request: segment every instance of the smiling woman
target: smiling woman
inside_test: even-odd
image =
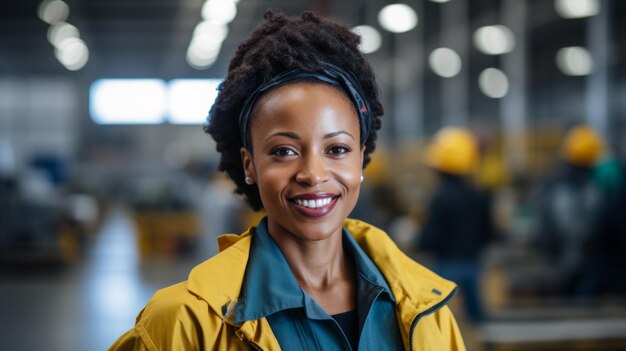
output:
[[[464,350],[463,342],[453,317],[446,305],[456,291],[454,283],[442,279],[405,256],[382,231],[363,222],[347,219],[358,199],[363,170],[374,150],[382,109],[373,72],[358,49],[360,38],[344,25],[306,13],[295,19],[268,12],[264,23],[239,47],[211,111],[207,131],[215,140],[221,156],[220,168],[237,184],[237,190],[255,210],[264,208],[268,215],[256,226],[239,235],[226,235],[219,238],[221,252],[193,269],[188,280],[157,292],[138,317],[135,327],[118,339],[110,350],[427,350]]]
[[[308,240],[322,240],[341,232],[343,222],[354,207],[358,198],[364,150],[359,143],[360,130],[357,115],[353,104],[339,89],[322,83],[305,83],[297,82],[277,88],[259,100],[251,126],[252,152],[245,148],[241,150],[245,172],[258,186],[262,203],[268,214],[268,230],[279,244],[293,236]],[[341,235],[335,235],[335,239],[341,243]]]

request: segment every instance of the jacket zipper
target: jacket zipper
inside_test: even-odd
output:
[[[241,341],[244,341],[252,347],[252,349],[259,351],[263,351],[263,349],[258,345],[251,340],[247,338],[242,334],[239,332],[236,333],[236,334]]]
[[[441,301],[430,308],[424,311],[417,314],[414,318],[411,324],[409,336],[409,350],[412,351],[413,349],[413,334],[416,326],[420,319],[425,316],[433,313],[445,305],[455,296],[457,292],[456,286],[451,293],[445,298]]]
[[[259,351],[263,351],[263,349],[255,343],[250,340],[246,340],[249,345],[255,350]]]

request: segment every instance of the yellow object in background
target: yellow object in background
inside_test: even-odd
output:
[[[426,151],[426,163],[430,166],[437,170],[447,173],[459,175],[467,175],[473,172],[478,160],[478,146],[474,136],[468,129],[457,127],[445,127],[437,132]]]
[[[389,170],[389,165],[387,161],[389,158],[379,146],[374,154],[369,157],[371,157],[370,162],[363,171],[363,175],[368,182],[368,184],[380,184],[384,182],[387,177],[387,173]]]
[[[503,157],[494,150],[487,150],[482,156],[477,168],[476,182],[479,187],[483,189],[494,191],[503,186],[509,182],[509,176]]]
[[[256,226],[260,221],[262,219],[266,216],[266,213],[264,209],[262,209],[258,211],[254,211],[248,207],[243,215],[243,220],[242,218],[243,226],[246,228],[253,227],[251,226]]]
[[[167,257],[174,258],[187,252],[197,239],[200,231],[200,221],[198,216],[195,212],[189,211],[178,212],[158,211],[152,212],[143,211],[134,213],[133,217],[137,230],[138,246],[142,258],[155,257]]]
[[[604,150],[604,141],[596,131],[587,125],[580,125],[571,129],[566,135],[563,141],[561,152],[563,157],[567,162],[577,166],[590,167],[595,165],[599,160]]]

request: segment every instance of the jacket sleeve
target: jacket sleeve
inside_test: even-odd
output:
[[[445,306],[436,312],[436,318],[440,328],[441,332],[444,336],[444,339],[447,340],[448,344],[445,350],[458,351],[464,351],[466,350],[464,342],[456,321],[448,306]]]
[[[158,350],[150,338],[145,331],[142,325],[138,324],[133,328],[128,331],[117,339],[113,345],[107,351],[156,351]]]
[[[123,335],[110,347],[108,351],[162,351],[166,350],[177,351],[190,351],[199,350],[203,347],[202,342],[207,338],[202,336],[202,323],[198,317],[202,310],[206,311],[206,306],[197,299],[182,293],[185,289],[184,285],[178,285],[163,289],[157,292],[137,317],[135,326]]]

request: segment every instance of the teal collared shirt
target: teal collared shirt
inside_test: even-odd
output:
[[[335,320],[329,315],[299,286],[282,253],[277,245],[267,232],[267,221],[265,217],[259,224],[254,234],[241,295],[235,310],[234,324],[266,317],[283,351],[284,350],[352,350],[348,340]],[[343,234],[344,250],[354,258],[357,272],[357,306],[360,333],[359,342],[359,350],[403,350],[403,344],[394,310],[394,298],[382,274],[345,228]]]

